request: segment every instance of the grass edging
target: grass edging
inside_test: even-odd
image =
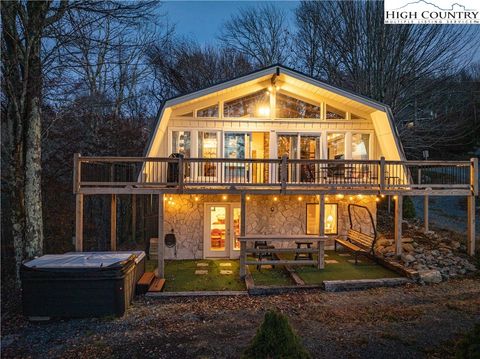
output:
[[[323,289],[328,292],[350,291],[357,290],[363,290],[372,288],[385,287],[391,287],[403,285],[414,282],[411,279],[403,277],[401,278],[390,278],[368,279],[344,280],[339,280],[323,281]]]
[[[185,291],[183,292],[147,292],[144,296],[151,298],[157,298],[161,297],[165,298],[170,297],[202,297],[225,296],[246,296],[249,294],[248,291]]]

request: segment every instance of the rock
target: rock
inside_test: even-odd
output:
[[[402,261],[408,264],[409,263],[414,262],[416,260],[414,256],[410,254],[402,254],[401,257]]]
[[[411,252],[414,251],[414,247],[409,243],[406,243],[402,244],[402,246],[403,250],[407,252]]]
[[[460,243],[457,241],[451,241],[450,245],[452,249],[456,250],[457,249],[460,247]]]
[[[385,247],[392,245],[392,241],[385,238],[381,238],[377,240],[376,245],[380,247],[380,246]]]
[[[386,253],[393,252],[391,253],[395,252],[395,246],[393,245],[388,245],[390,246],[385,247],[383,251],[384,255]]]
[[[417,253],[422,254],[424,251],[425,250],[421,247],[418,247],[414,248],[414,251]]]
[[[402,238],[402,243],[411,243],[413,242],[413,238]]]
[[[442,282],[442,277],[441,273],[437,270],[424,270],[418,272],[421,281],[427,284],[433,284]]]
[[[465,270],[473,272],[474,271],[476,271],[476,266],[469,262],[465,262],[464,266]]]

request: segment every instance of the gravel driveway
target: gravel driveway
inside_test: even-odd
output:
[[[253,336],[267,309],[276,308],[288,315],[293,326],[314,358],[418,358],[427,357],[444,358],[452,356],[454,343],[459,336],[472,328],[475,322],[480,322],[480,278],[453,280],[433,286],[410,285],[405,287],[375,289],[358,292],[328,293],[319,291],[262,297],[237,297],[182,299],[138,299],[123,318],[113,318],[58,321],[36,324],[26,322],[21,316],[3,312],[2,333],[2,358],[183,358],[237,358]]]

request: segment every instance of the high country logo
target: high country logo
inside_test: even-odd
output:
[[[384,0],[384,20],[385,24],[480,24],[480,1],[476,0],[462,0],[461,3],[448,0],[432,0],[428,1],[422,0],[413,1],[409,0]]]

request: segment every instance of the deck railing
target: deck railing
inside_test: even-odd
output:
[[[311,160],[289,159],[285,156],[280,159],[237,159],[215,158],[149,158],[127,157],[83,157],[76,154],[75,159],[74,192],[84,188],[100,187],[171,188],[217,187],[226,186],[273,188],[281,190],[306,188],[313,189],[339,189],[346,188],[384,191],[441,190],[469,190],[478,195],[478,158],[467,161],[387,161],[383,158],[379,160]]]

